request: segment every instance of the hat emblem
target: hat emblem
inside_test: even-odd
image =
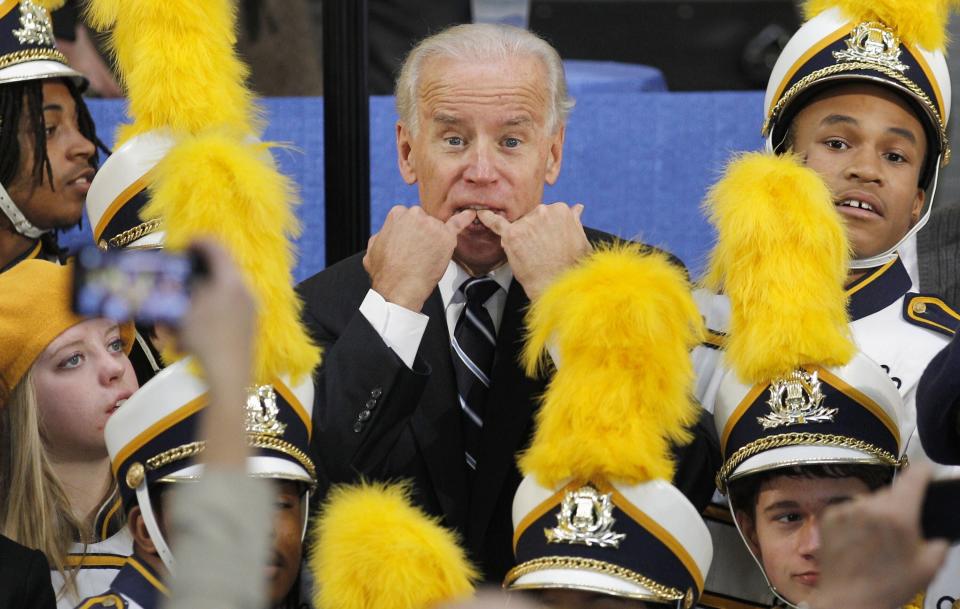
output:
[[[54,40],[53,27],[47,11],[30,0],[20,0],[20,21],[21,29],[12,30],[20,44],[28,44],[46,46],[54,46]]]
[[[561,509],[557,516],[558,525],[551,529],[543,529],[549,543],[566,543],[592,546],[617,548],[626,535],[611,531],[615,520],[612,515],[613,505],[611,493],[601,494],[591,486],[587,485],[575,490],[567,492],[561,505]]]
[[[245,427],[246,433],[273,437],[282,436],[287,426],[278,420],[279,409],[277,405],[277,397],[274,388],[270,385],[260,385],[252,388],[248,394],[245,411]]]
[[[900,72],[904,72],[910,68],[899,60],[902,53],[899,39],[894,32],[883,24],[878,22],[863,22],[858,25],[846,40],[847,50],[833,52],[835,59],[839,62],[847,61],[852,62],[864,62],[876,64]]]
[[[811,423],[833,422],[838,409],[822,407],[822,403],[825,398],[817,372],[809,373],[802,369],[797,369],[788,376],[774,380],[769,387],[769,398],[767,403],[772,411],[765,416],[756,419],[766,429]]]

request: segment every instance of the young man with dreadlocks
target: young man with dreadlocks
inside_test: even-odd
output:
[[[31,0],[0,4],[0,161],[0,249],[0,273],[25,259],[41,257],[54,260],[61,256],[54,231],[76,225],[81,219],[83,205],[97,165],[98,149],[105,150],[96,135],[94,124],[81,95],[87,79],[67,65],[65,57],[56,49],[49,15],[43,7]]]

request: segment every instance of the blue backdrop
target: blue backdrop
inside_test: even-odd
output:
[[[695,274],[700,271],[713,237],[699,207],[708,186],[714,182],[733,152],[759,148],[762,98],[759,92],[664,93],[581,93],[569,122],[562,169],[558,183],[545,192],[545,202],[562,201],[585,204],[584,223],[624,237],[636,237],[665,248],[679,256]],[[302,202],[298,210],[305,232],[298,242],[300,258],[295,274],[298,281],[324,268],[324,231],[323,102],[321,98],[272,98],[264,101],[268,123],[265,139],[289,144],[275,153],[280,166],[299,186]],[[372,97],[371,102],[371,221],[374,232],[380,227],[391,205],[417,203],[417,187],[405,185],[398,174],[394,138],[395,111],[392,97]],[[90,107],[102,139],[110,144],[117,124],[125,119],[125,105],[119,101],[91,100]],[[82,231],[70,231],[62,241],[72,247],[92,241],[86,220]]]

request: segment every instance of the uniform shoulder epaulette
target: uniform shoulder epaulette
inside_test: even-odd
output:
[[[956,312],[940,298],[934,295],[911,293],[905,294],[903,308],[903,317],[909,323],[941,333],[949,337],[953,337],[960,326],[960,313]]]
[[[76,609],[126,609],[126,603],[120,595],[115,593],[107,593],[90,597],[79,604]]]

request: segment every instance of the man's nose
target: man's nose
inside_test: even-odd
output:
[[[799,534],[799,545],[798,549],[803,556],[811,559],[815,559],[818,553],[821,544],[819,526],[819,521],[815,518],[810,518],[803,526]]]
[[[492,149],[492,145],[482,143],[475,146],[471,151],[468,161],[468,165],[463,175],[468,182],[480,185],[490,184],[496,181],[498,176],[495,157],[495,153]]]
[[[882,183],[883,176],[880,157],[872,150],[866,147],[862,147],[851,155],[850,161],[845,170],[846,177],[853,181]]]
[[[67,150],[68,155],[72,159],[81,159],[88,160],[92,158],[96,152],[95,144],[77,128],[71,130],[70,136],[71,138]]]

